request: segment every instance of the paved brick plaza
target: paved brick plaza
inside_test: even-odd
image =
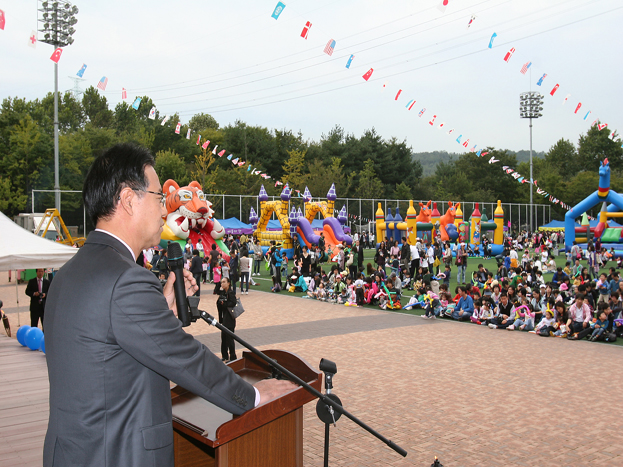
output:
[[[547,338],[446,321],[426,320],[417,317],[371,309],[361,309],[305,300],[286,293],[277,295],[254,291],[241,297],[247,311],[239,320],[237,333],[262,349],[277,348],[297,353],[315,367],[324,356],[339,366],[333,387],[348,410],[408,451],[408,457],[404,459],[344,417],[331,430],[331,465],[374,466],[430,466],[436,454],[445,466],[623,465],[623,424],[616,403],[623,381],[620,370],[622,347]],[[315,416],[315,403],[305,408],[305,466],[322,466],[324,428]],[[221,340],[218,331],[204,323],[195,323],[189,330],[213,350],[218,352]],[[213,313],[215,297],[204,287],[201,307]],[[3,408],[10,401],[20,405],[20,394],[4,394]],[[0,465],[41,465],[36,463],[3,462],[0,456]],[[11,321],[17,323],[9,306]],[[22,313],[23,324],[28,313]]]

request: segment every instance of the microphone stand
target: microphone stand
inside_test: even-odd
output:
[[[325,466],[328,465],[328,429],[329,423],[334,423],[339,419],[340,415],[344,415],[365,430],[383,442],[392,449],[404,457],[407,457],[407,451],[385,437],[343,408],[339,399],[330,390],[332,386],[330,381],[337,370],[334,363],[325,360],[321,361],[321,368],[329,378],[327,385],[327,394],[323,394],[301,379],[284,367],[248,343],[231,331],[219,323],[215,318],[205,311],[199,310],[201,318],[210,325],[214,326],[231,337],[266,362],[279,373],[285,375],[293,382],[301,386],[310,393],[319,398],[317,409],[318,416],[326,423],[325,434]],[[331,418],[327,422],[327,416],[321,417],[321,403],[325,405],[327,412]],[[326,368],[322,368],[323,362],[327,363]],[[337,418],[332,412],[337,412]]]

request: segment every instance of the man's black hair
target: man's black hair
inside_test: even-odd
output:
[[[95,159],[85,179],[83,187],[83,199],[87,213],[95,225],[101,219],[110,218],[115,211],[120,193],[123,188],[128,187],[139,191],[139,196],[143,195],[139,190],[147,190],[148,183],[144,170],[148,166],[154,167],[155,161],[153,156],[148,149],[131,143],[122,143],[111,147]]]

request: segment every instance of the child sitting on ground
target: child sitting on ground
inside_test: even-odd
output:
[[[548,307],[545,313],[545,317],[538,323],[534,331],[537,334],[541,336],[550,336],[550,332],[555,332],[555,326],[554,312]]]
[[[527,299],[524,299],[521,306],[516,308],[516,312],[518,315],[517,319],[514,321],[513,325],[507,327],[507,330],[513,330],[530,331],[534,329],[535,323],[535,314],[532,309],[532,308]]]
[[[593,331],[589,339],[589,340],[593,342],[601,338],[604,333],[609,325],[609,321],[605,312],[600,310],[598,318],[594,324]]]

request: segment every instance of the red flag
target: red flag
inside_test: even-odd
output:
[[[582,105],[581,101],[577,106],[574,113],[577,114],[577,113],[581,107]]]
[[[210,140],[206,140],[202,146],[203,149],[207,149],[210,142]]]
[[[176,126],[175,132],[176,134],[180,134],[181,124],[181,122],[178,122]]]
[[[395,99],[397,101],[402,91],[402,89],[400,89],[397,93]]]
[[[122,100],[128,99],[127,98],[127,90],[124,88],[122,88]]]
[[[559,84],[556,84],[552,90],[551,89],[550,95],[553,96],[558,89],[559,88]]]
[[[365,81],[368,81],[371,76],[373,72],[373,68],[371,68],[362,76]]]
[[[307,38],[309,31],[310,27],[311,29],[312,23],[309,21],[307,21],[305,26],[304,27],[302,32],[301,35],[302,38],[307,39]]]
[[[0,10],[0,30],[4,30],[5,26],[5,14],[3,10]]]
[[[62,51],[62,49],[61,48],[57,48],[53,53],[51,57],[50,58],[53,62],[58,63],[61,57]]]
[[[225,155],[226,150],[223,150],[218,153],[219,157],[223,157],[224,153]]]
[[[201,136],[199,134],[197,140],[196,145],[199,145],[200,144],[200,140]]]
[[[599,124],[598,126],[598,130],[600,131],[607,127],[609,125],[607,124]]]
[[[510,59],[515,51],[515,49],[513,46],[507,53],[504,58],[504,61],[508,63]]]

